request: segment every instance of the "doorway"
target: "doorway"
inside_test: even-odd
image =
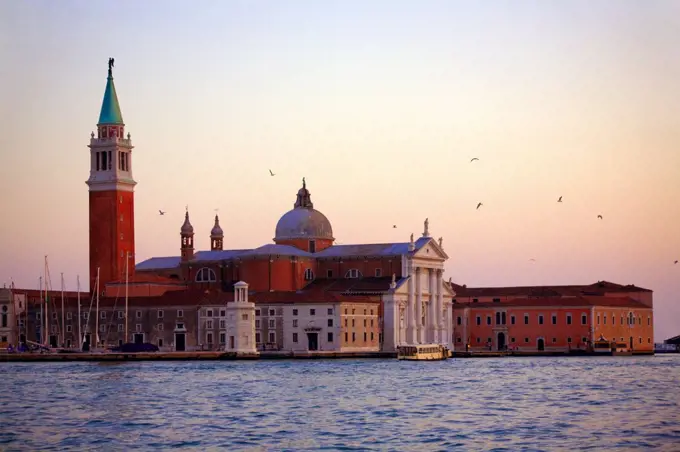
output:
[[[539,338],[537,342],[537,347],[539,351],[544,351],[545,349],[545,343],[543,338]]]
[[[185,334],[183,333],[175,333],[175,350],[178,351],[185,351],[186,344],[185,343]]]
[[[499,332],[497,338],[497,351],[501,351],[505,350],[506,346],[506,340],[505,335],[503,332]]]
[[[230,349],[234,349],[235,347],[235,338],[234,336],[230,336],[229,341],[229,345]]]
[[[310,351],[314,351],[318,350],[318,333],[307,333],[308,339],[308,350]]]
[[[57,347],[57,336],[55,335],[50,335],[49,338],[49,342],[51,347]]]
[[[142,333],[135,333],[133,337],[133,340],[135,344],[140,344],[144,343],[144,334]]]

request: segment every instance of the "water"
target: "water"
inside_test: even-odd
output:
[[[0,450],[94,450],[119,451],[160,449],[205,450],[537,450],[680,450],[680,354],[649,357],[458,359],[439,362],[408,362],[393,360],[322,360],[231,362],[61,363],[0,363]]]

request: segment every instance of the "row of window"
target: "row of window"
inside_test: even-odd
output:
[[[125,319],[125,311],[117,311],[117,315],[118,319]],[[136,319],[141,319],[143,316],[143,311],[139,310],[135,312]],[[164,311],[159,309],[156,316],[160,319],[164,318]],[[100,311],[100,319],[107,319],[107,311]],[[66,312],[66,320],[72,320],[73,316],[71,312]],[[179,310],[178,309],[176,315],[179,319],[183,317],[183,310]],[[83,312],[82,316],[85,320],[89,319],[89,312]],[[52,315],[53,320],[58,320],[58,313],[54,312]],[[41,315],[38,311],[35,315],[37,320],[41,320]]]
[[[506,312],[497,312],[495,316],[496,325],[506,325]],[[572,325],[572,314],[566,314],[566,325]],[[581,325],[587,325],[587,314],[581,314]],[[544,325],[544,315],[540,314],[538,316],[538,325]],[[492,315],[486,315],[486,325],[492,325]],[[551,317],[551,322],[553,325],[557,325],[557,315],[553,314]],[[516,319],[515,315],[510,315],[510,325],[516,325]],[[476,317],[476,325],[482,325],[482,317],[478,314]],[[524,314],[524,324],[529,326],[529,314]],[[456,321],[458,326],[462,324],[462,317],[458,316]]]
[[[216,282],[217,279],[215,271],[207,267],[203,267],[197,271],[195,278],[195,282]],[[345,278],[360,278],[363,276],[361,271],[357,269],[349,269],[345,274]],[[308,281],[314,280],[315,275],[311,267],[304,270],[304,279]],[[377,267],[374,271],[374,277],[382,277],[382,269]],[[327,269],[327,278],[333,278],[334,273],[332,269]]]
[[[636,320],[634,313],[629,313],[628,316],[620,315],[620,325],[624,325],[624,321],[629,326],[635,325],[636,323],[641,326],[642,322],[642,316],[638,315]],[[616,315],[612,314],[611,319],[611,324],[614,325],[616,324]],[[607,323],[607,315],[603,314],[602,319],[603,324],[606,325]],[[647,326],[651,326],[651,316],[647,316]],[[600,325],[600,313],[597,316],[597,324]]]
[[[516,338],[511,336],[510,340],[510,344],[516,343]],[[492,338],[488,337],[485,344],[492,344]],[[524,343],[530,343],[530,337],[524,337]],[[582,337],[581,340],[582,343],[587,343],[588,341],[587,337]],[[571,337],[567,337],[567,343],[571,344],[573,342]],[[456,342],[461,343],[463,338],[457,336]],[[476,341],[478,344],[482,342],[481,338],[477,336]],[[643,344],[643,338],[639,336],[639,344]],[[647,337],[647,343],[651,345],[651,337]],[[552,343],[557,343],[557,338],[553,337],[552,339]],[[621,342],[625,342],[625,338],[621,337]],[[543,338],[539,338],[536,340],[540,340]],[[616,338],[611,338],[614,340]]]

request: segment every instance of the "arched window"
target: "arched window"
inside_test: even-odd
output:
[[[215,282],[216,280],[216,276],[215,272],[211,269],[207,267],[206,267],[199,269],[196,275],[195,281],[198,282]]]
[[[629,323],[628,321],[629,326],[635,324],[635,318],[633,313],[631,311],[629,314]]]
[[[357,269],[351,269],[347,271],[345,275],[345,278],[361,278],[362,276],[361,272]]]
[[[304,278],[305,280],[310,281],[314,279],[314,273],[311,268],[306,268],[304,274]]]

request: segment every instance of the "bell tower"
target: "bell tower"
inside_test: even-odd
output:
[[[97,273],[99,267],[99,288],[103,287],[107,282],[125,279],[126,259],[128,259],[128,278],[134,274],[135,247],[134,242],[134,188],[136,184],[132,175],[132,146],[129,132],[125,138],[125,126],[117,96],[112,74],[114,59],[109,57],[107,81],[96,134],[92,133],[90,141],[90,176],[86,182],[89,188],[89,220],[90,290],[94,290]]]

